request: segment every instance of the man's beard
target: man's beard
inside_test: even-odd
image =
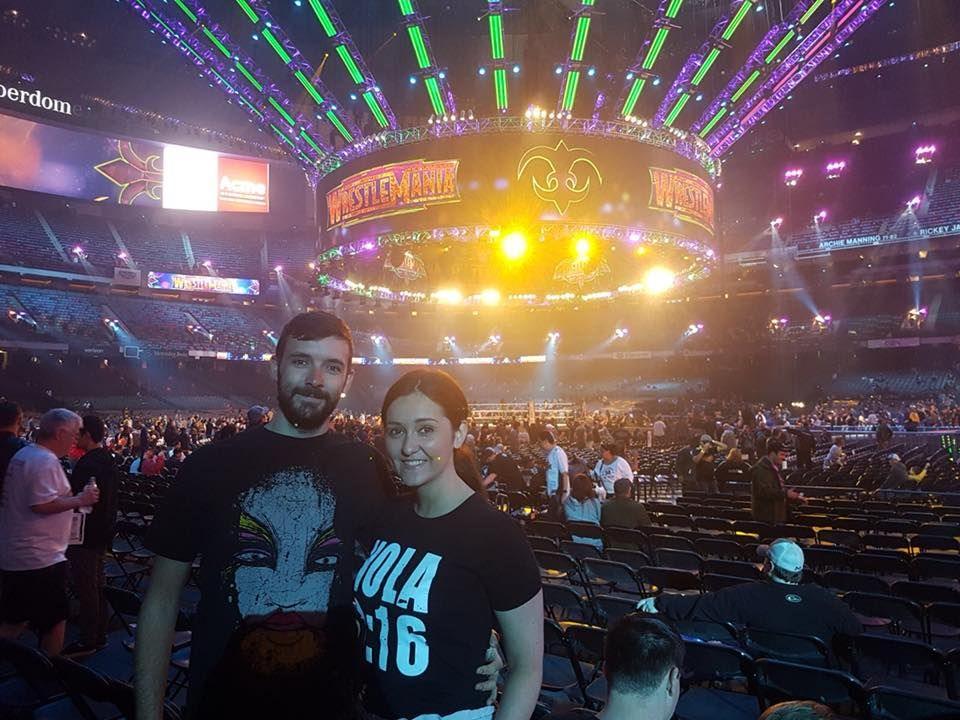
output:
[[[294,427],[304,430],[316,430],[323,426],[336,408],[336,401],[328,394],[322,390],[303,387],[286,390],[278,379],[277,395],[279,407],[286,418]],[[322,404],[316,404],[312,403],[308,405],[298,404],[297,396],[317,398],[323,400]]]

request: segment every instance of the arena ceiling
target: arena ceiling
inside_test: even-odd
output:
[[[137,83],[119,73],[112,80],[130,98],[195,114],[199,96],[209,123],[242,123],[267,133],[308,169],[372,134],[425,123],[428,117],[522,115],[531,105],[578,118],[611,121],[637,118],[701,136],[719,157],[786,104],[795,115],[806,115],[838,88],[812,80],[815,76],[934,47],[958,32],[958,3],[948,0],[472,0],[116,0],[91,4],[53,0],[39,5],[3,0],[5,26],[16,9],[33,18],[33,35],[46,37],[42,52],[22,46],[18,59],[58,60],[62,72],[71,53],[116,61],[118,69],[137,61],[150,72]],[[51,54],[50,26],[62,28],[65,48],[83,31],[90,45]],[[87,74],[91,87],[105,81]],[[896,64],[920,67],[908,58]]]

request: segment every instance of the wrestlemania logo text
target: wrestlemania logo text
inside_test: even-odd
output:
[[[708,183],[695,175],[675,168],[672,169],[649,167],[651,183],[649,209],[673,214],[678,219],[695,224],[714,234],[714,194]]]
[[[328,227],[349,226],[360,222],[402,213],[414,212],[436,204],[457,202],[461,199],[457,179],[459,160],[430,161],[418,159],[368,169],[344,179],[339,185],[325,195],[328,214]]]

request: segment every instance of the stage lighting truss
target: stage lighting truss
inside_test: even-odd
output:
[[[532,107],[522,116],[471,117],[473,113],[442,115],[423,125],[395,130],[385,130],[348,145],[337,152],[326,157],[317,164],[318,175],[322,178],[338,169],[346,162],[394,147],[429,141],[438,138],[477,135],[496,135],[506,133],[536,133],[561,131],[570,134],[631,140],[646,145],[669,150],[701,166],[716,184],[721,178],[721,162],[711,155],[709,146],[697,136],[675,128],[654,128],[646,121],[606,121],[574,118],[571,114]]]
[[[425,290],[420,282],[416,290],[386,287],[356,279],[367,268],[382,264],[369,262],[387,250],[419,255],[430,245],[473,244],[491,249],[493,257],[499,257],[498,247],[507,231],[499,227],[480,225],[456,226],[386,234],[333,247],[320,254],[315,261],[316,283],[325,289],[350,295],[400,304],[423,304],[482,307],[504,306],[548,307],[579,302],[593,302],[670,293],[709,276],[718,261],[715,251],[704,243],[679,235],[627,226],[550,222],[526,231],[532,246],[557,248],[557,252],[549,256],[561,262],[588,262],[573,251],[577,238],[591,238],[591,245],[616,248],[617,267],[621,268],[625,259],[643,257],[638,248],[668,252],[677,258],[676,262],[637,269],[636,282],[616,286],[608,263],[599,256],[590,262],[591,269],[604,265],[607,269],[592,278],[592,288],[584,289],[578,278],[563,277],[557,292],[544,292],[543,288],[526,290],[514,288],[508,295],[494,288],[482,288],[466,293],[454,286],[452,279],[438,280],[435,289]],[[602,279],[611,275],[608,287],[602,287]],[[564,282],[573,287],[561,289]]]

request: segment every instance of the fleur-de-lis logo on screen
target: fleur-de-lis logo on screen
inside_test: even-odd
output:
[[[531,178],[533,192],[543,201],[553,203],[560,215],[564,215],[571,204],[582,202],[588,195],[594,183],[598,185],[602,185],[602,177],[596,165],[590,158],[591,152],[583,148],[569,148],[562,138],[554,148],[546,145],[533,147],[524,153],[518,166],[517,177],[522,180],[526,174]]]

